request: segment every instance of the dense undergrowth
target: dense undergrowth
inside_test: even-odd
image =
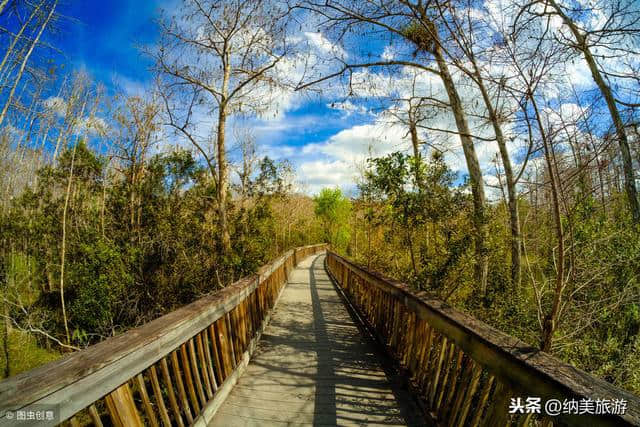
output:
[[[548,207],[534,201],[545,199],[542,193],[519,199],[523,234],[523,280],[517,288],[510,283],[510,251],[509,218],[505,200],[490,205],[489,281],[486,292],[482,292],[474,278],[473,230],[471,225],[472,203],[464,185],[452,185],[454,178],[438,158],[420,161],[423,175],[418,182],[411,178],[414,168],[411,157],[397,153],[371,162],[361,182],[361,196],[353,201],[352,214],[344,217],[340,226],[350,239],[336,242],[341,252],[359,263],[428,292],[479,319],[534,346],[540,346],[544,317],[552,303],[557,268],[554,263],[556,247],[553,238],[553,222]],[[640,395],[640,264],[640,234],[632,225],[626,209],[624,195],[615,193],[602,202],[587,195],[577,193],[566,200],[571,209],[561,217],[566,226],[567,264],[563,302],[559,324],[554,334],[553,354],[565,361]]]

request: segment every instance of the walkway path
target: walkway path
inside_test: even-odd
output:
[[[312,256],[301,262],[293,272],[276,308],[270,324],[265,331],[246,371],[212,420],[213,426],[322,425],[420,425],[420,418],[408,393],[394,385],[394,381],[384,371],[373,347],[355,324],[324,269],[324,254]]]

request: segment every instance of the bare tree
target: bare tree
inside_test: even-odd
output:
[[[61,223],[62,230],[60,254],[60,270],[59,289],[63,319],[66,337],[66,344],[70,345],[71,339],[68,326],[68,320],[64,293],[65,285],[65,262],[67,247],[68,214],[73,185],[75,160],[80,135],[76,135],[71,154],[71,160],[67,180],[67,184],[64,199]],[[73,128],[77,129],[77,125],[79,121],[84,119],[84,115],[89,99],[89,91],[87,79],[86,75],[79,75],[74,83],[74,85],[69,103],[76,103],[80,104],[80,115],[74,118],[74,124]]]
[[[482,44],[481,40],[490,40],[505,37],[492,30],[490,26],[475,17],[470,2],[465,0],[457,2],[445,1],[435,1],[442,25],[447,31],[447,38],[448,42],[446,49],[452,63],[468,77],[475,85],[479,91],[486,110],[487,119],[491,125],[498,148],[501,162],[503,167],[506,187],[511,237],[511,278],[512,286],[517,289],[521,282],[521,235],[518,205],[517,180],[507,146],[507,137],[502,127],[508,120],[509,112],[500,106],[505,96],[501,83],[491,85],[491,77],[484,69],[491,59],[495,59],[494,43]],[[459,13],[458,9],[467,10],[464,14]],[[488,33],[498,37],[487,37]],[[501,79],[508,77],[503,75]]]
[[[4,11],[9,2],[9,0],[0,0],[0,14]]]
[[[630,38],[637,38],[640,34],[637,24],[640,20],[640,14],[634,1],[600,1],[588,10],[582,8],[568,7],[554,0],[537,0],[526,4],[521,11],[548,19],[554,15],[560,17],[573,38],[569,38],[561,32],[555,35],[555,40],[580,53],[587,64],[592,77],[605,101],[615,129],[621,156],[624,175],[624,184],[630,209],[634,223],[640,224],[640,203],[636,186],[628,135],[619,106],[628,104],[617,98],[611,85],[606,81],[606,77],[616,77],[616,74],[607,72],[602,65],[598,64],[595,49],[606,50],[603,61],[625,54],[637,55],[639,53],[625,47],[624,41]],[[593,13],[594,9],[606,16],[602,28],[585,28],[573,17]]]
[[[48,11],[41,21],[39,29],[31,41],[30,45],[21,62],[16,76],[8,94],[4,105],[2,111],[0,111],[0,126],[1,126],[6,116],[8,110],[11,104],[17,87],[22,78],[24,72],[29,59],[34,51],[35,47],[39,44],[41,36],[50,23],[51,20],[54,14],[59,0],[55,0],[50,6]]]
[[[475,276],[482,294],[486,293],[488,273],[488,232],[486,208],[486,200],[482,173],[474,145],[474,136],[471,131],[463,102],[451,72],[446,52],[441,37],[442,30],[438,10],[432,2],[403,0],[399,1],[385,0],[376,2],[346,1],[327,1],[323,2],[305,1],[298,7],[315,12],[324,19],[328,29],[336,31],[338,40],[342,39],[356,27],[372,27],[383,32],[390,37],[394,37],[413,44],[416,48],[412,58],[361,62],[345,63],[339,71],[299,85],[299,90],[329,79],[352,73],[355,69],[374,67],[411,67],[438,76],[441,80],[448,98],[448,104],[456,125],[466,162],[473,199],[474,212],[473,216],[475,241]]]
[[[124,167],[124,173],[129,187],[129,224],[131,232],[130,237],[132,241],[136,239],[141,242],[141,230],[142,210],[141,187],[148,154],[157,141],[159,124],[158,116],[161,107],[156,98],[146,99],[139,96],[127,97],[116,111],[114,116],[118,125],[118,131],[115,156]]]
[[[229,182],[226,136],[228,118],[232,115],[247,112],[259,112],[267,108],[269,91],[279,84],[275,77],[276,65],[286,56],[286,49],[281,12],[275,3],[265,0],[183,0],[179,14],[160,20],[162,36],[159,46],[154,53],[157,71],[161,77],[169,125],[186,138],[204,155],[217,185],[218,218],[223,250],[227,253],[231,247],[227,213]],[[204,147],[204,144],[211,135],[215,135],[217,172]],[[215,132],[203,135],[202,117],[216,113]],[[174,103],[186,86],[191,88],[190,99],[184,98]]]
[[[245,126],[237,126],[234,130],[234,134],[237,148],[240,152],[241,158],[239,164],[235,165],[236,173],[238,176],[239,182],[238,191],[243,201],[250,197],[251,193],[251,178],[257,170],[259,159],[257,151],[255,136],[250,128]]]
[[[9,59],[14,52],[17,45],[26,30],[28,29],[31,22],[37,15],[40,9],[44,5],[44,1],[42,1],[34,8],[18,31],[13,37],[0,63],[0,74],[1,76],[4,72]]]
[[[526,43],[533,39],[528,31],[521,29],[506,39],[502,47],[504,55],[515,75],[511,82],[504,82],[504,89],[518,104],[521,110],[526,131],[532,147],[536,141],[542,152],[545,164],[545,183],[550,187],[551,197],[549,201],[553,223],[556,246],[552,252],[553,264],[555,268],[555,282],[552,292],[551,308],[545,314],[542,302],[542,289],[537,286],[537,281],[532,273],[530,279],[537,299],[539,320],[542,331],[541,349],[547,352],[551,350],[554,334],[557,330],[563,304],[567,282],[566,276],[565,235],[563,222],[562,183],[553,140],[562,132],[554,128],[550,119],[541,106],[546,102],[544,92],[549,86],[560,83],[560,78],[554,71],[564,59],[564,50],[556,45],[546,43],[543,37],[531,43]],[[533,28],[534,32],[541,29]]]

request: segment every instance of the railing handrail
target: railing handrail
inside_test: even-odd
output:
[[[0,420],[7,410],[16,410],[33,405],[57,405],[62,420],[67,418],[96,401],[172,352],[196,334],[232,310],[259,286],[274,271],[300,250],[321,247],[325,244],[302,246],[288,251],[270,263],[260,268],[256,274],[243,278],[224,288],[138,327],[44,365],[0,381]]]
[[[626,414],[606,417],[596,417],[600,421],[620,425],[625,424],[640,425],[640,397],[593,376],[483,322],[453,308],[423,291],[415,291],[405,284],[369,270],[329,250],[328,257],[333,257],[363,279],[365,283],[374,285],[397,298],[420,318],[428,323],[431,327],[451,340],[470,357],[483,366],[496,377],[513,388],[529,395],[546,399],[562,397],[567,398],[610,399],[614,398],[627,400]],[[584,422],[589,418],[581,416],[577,418],[563,417],[568,420]],[[563,419],[562,413],[557,419]]]

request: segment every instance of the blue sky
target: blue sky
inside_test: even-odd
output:
[[[77,1],[64,7],[63,14],[70,18],[62,22],[63,30],[55,39],[54,43],[64,52],[66,65],[76,69],[84,69],[96,80],[106,85],[112,93],[119,91],[134,93],[151,87],[153,76],[151,71],[152,61],[140,51],[140,46],[152,46],[158,40],[158,28],[154,21],[159,17],[161,8],[170,9],[176,0],[131,1],[127,0],[107,0],[103,1]],[[314,94],[295,94],[296,102],[276,118],[254,119],[250,121],[263,155],[292,161],[298,172],[298,178],[305,192],[314,193],[324,186],[340,186],[349,192],[355,188],[351,168],[343,159],[336,159],[320,148],[342,132],[372,120],[372,116],[364,111],[347,111],[330,107],[335,101],[339,105],[345,98],[339,95],[332,99]]]
[[[440,80],[433,75],[404,67],[390,76],[388,71],[371,69],[354,72],[356,84],[359,80],[364,83],[349,98],[342,81],[336,79],[326,83],[321,93],[282,93],[284,110],[261,118],[253,118],[245,121],[253,130],[260,147],[260,153],[276,159],[289,159],[296,168],[301,190],[312,194],[327,186],[339,186],[348,192],[354,192],[358,171],[369,154],[380,155],[409,148],[406,127],[390,125],[388,107],[378,89],[384,87],[406,97],[411,95],[410,85],[417,83],[420,92],[446,100]],[[172,11],[179,4],[179,0],[105,0],[100,1],[76,1],[66,7],[64,14],[72,18],[64,22],[62,31],[55,43],[65,54],[70,66],[86,70],[94,79],[103,83],[113,92],[122,90],[126,94],[137,94],[152,87],[151,60],[140,53],[139,46],[152,46],[158,40],[158,28],[155,22],[162,7]],[[331,36],[317,31],[312,22],[304,22],[305,27],[294,35],[306,41],[310,50],[320,54],[339,49],[352,61],[371,59],[412,58],[406,46],[394,44],[383,34],[369,32],[364,35],[354,35],[349,41],[349,47],[339,47],[330,41]],[[447,149],[445,159],[450,167],[462,179],[467,171],[457,136],[432,133],[423,139],[439,138]],[[496,183],[494,159],[497,149],[494,143],[479,140],[475,145],[486,183]],[[584,63],[579,60],[566,65],[566,78],[581,90],[591,89],[593,84]],[[429,124],[434,127],[455,130],[455,123],[448,112],[434,118]],[[479,95],[468,85],[460,85],[459,90],[463,99],[472,103]],[[492,136],[485,122],[477,120],[471,124],[477,135]],[[570,99],[562,99],[557,110],[576,111],[581,109]],[[514,140],[510,147],[512,158],[518,159],[525,143]],[[478,116],[484,114],[482,109],[475,111],[470,105],[470,111]]]
[[[134,81],[146,82],[150,77],[149,68],[151,62],[140,53],[135,46],[153,43],[157,38],[157,31],[153,22],[159,9],[159,2],[151,1],[109,0],[93,1],[76,1],[65,9],[65,14],[72,18],[65,23],[65,34],[62,38],[61,49],[74,67],[86,67],[95,79],[102,81],[107,85],[115,74]]]

